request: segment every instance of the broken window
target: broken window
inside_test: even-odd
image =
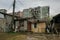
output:
[[[37,23],[34,23],[34,28],[38,27],[37,26]]]

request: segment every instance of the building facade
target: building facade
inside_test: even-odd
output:
[[[46,24],[47,20],[48,22],[49,12],[49,6],[45,6],[41,7],[40,6],[33,8],[29,9],[25,9],[23,12],[24,16],[22,16],[26,18],[29,17],[34,17],[32,19],[28,20],[28,25],[27,23],[28,27],[27,25],[28,32],[29,31],[40,33],[44,33],[45,32]]]
[[[24,9],[23,12],[23,18],[28,18],[32,17],[31,10],[33,8],[28,8],[30,9]]]
[[[42,7],[38,6],[40,7],[36,7],[31,10],[32,15],[38,20],[47,20],[47,18],[49,15],[49,6],[44,6]]]

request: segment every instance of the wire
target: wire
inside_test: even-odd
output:
[[[12,3],[7,10],[7,12],[12,8],[13,4],[14,3]]]
[[[22,6],[26,6],[19,0],[16,1],[20,4],[19,5],[21,4]]]
[[[16,9],[18,9],[19,10],[22,4],[24,7],[24,5],[21,1],[17,0],[16,3],[16,7],[15,5]]]
[[[19,0],[18,1],[21,5],[25,5]]]
[[[16,8],[17,10],[17,6],[19,10],[20,9],[19,5],[21,6],[21,5],[25,6],[24,5],[20,0],[17,0],[16,3],[15,9]],[[7,13],[13,6],[13,2],[7,10]],[[20,4],[18,4],[19,2]]]

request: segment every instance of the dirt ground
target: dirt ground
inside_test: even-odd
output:
[[[60,35],[50,34],[32,34],[26,33],[28,34],[22,33],[0,33],[0,40],[60,40]]]
[[[25,34],[17,33],[0,33],[0,40],[22,40],[27,36]]]

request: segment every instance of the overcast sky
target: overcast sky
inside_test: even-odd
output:
[[[50,15],[55,15],[59,13],[60,13],[60,0],[16,0],[16,11],[22,10],[27,8],[40,6],[50,6]],[[6,9],[9,11],[7,12],[10,12],[12,11],[12,6],[13,0],[0,0],[0,9],[3,9],[1,8]],[[9,9],[9,8],[10,8],[11,9]]]

